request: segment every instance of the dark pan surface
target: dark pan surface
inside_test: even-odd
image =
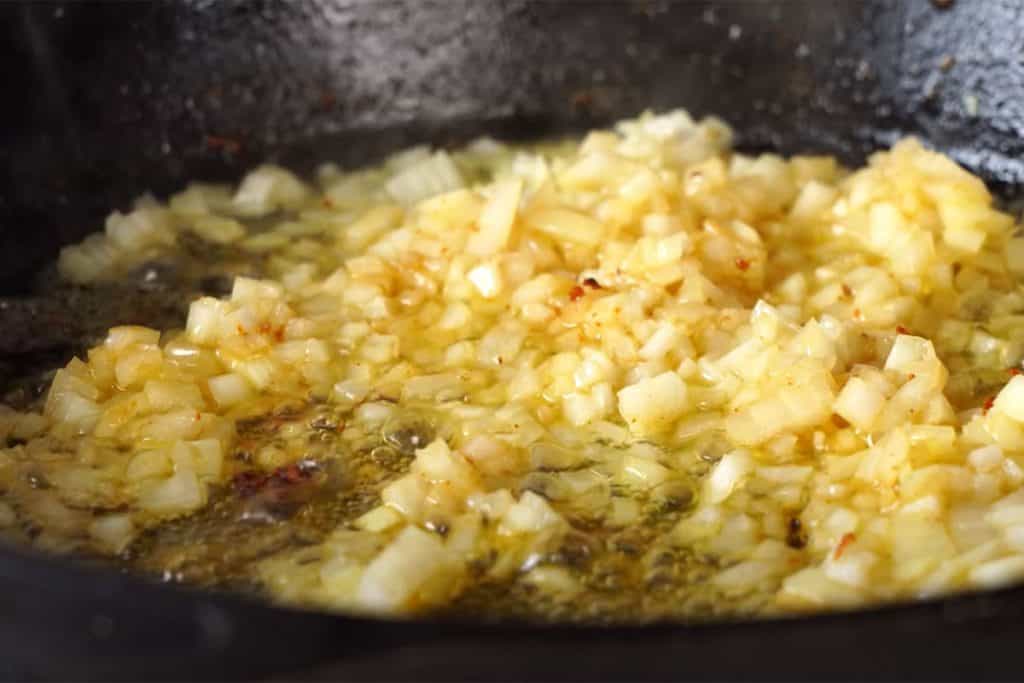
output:
[[[0,5],[0,57],[8,104],[0,109],[0,296],[24,292],[61,245],[101,228],[102,216],[146,190],[164,194],[194,179],[233,179],[258,162],[273,158],[301,170],[328,159],[354,166],[416,141],[456,144],[483,132],[510,139],[543,137],[602,124],[645,108],[686,107],[696,114],[717,113],[735,125],[746,148],[827,152],[853,163],[902,134],[917,133],[1011,195],[1024,183],[1024,31],[1024,7],[1013,0],[956,0],[951,7],[925,0],[812,0],[717,2],[334,1],[235,2],[209,0],[175,3],[10,3]],[[289,611],[160,586],[4,549],[0,551],[0,674],[8,678],[225,679],[304,672],[304,678],[449,679],[744,677],[1018,678],[1024,589],[892,609],[775,623],[603,630],[373,622]],[[0,366],[24,364],[33,353],[59,353],[87,332],[38,300],[0,297]],[[159,309],[156,301],[131,308]]]

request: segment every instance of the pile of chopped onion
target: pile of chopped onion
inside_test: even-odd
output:
[[[270,413],[291,401],[324,401],[347,415],[341,438],[355,447],[409,410],[429,411],[446,430],[416,449],[410,467],[376,486],[376,506],[331,534],[304,560],[285,551],[253,566],[253,574],[280,600],[397,614],[445,605],[476,581],[521,581],[554,600],[584,600],[584,570],[541,560],[580,523],[611,531],[655,523],[653,549],[680,549],[714,559],[711,580],[685,588],[745,614],[842,607],[1004,584],[1024,578],[1024,378],[1013,375],[1024,353],[1024,243],[979,179],[911,138],[873,156],[864,168],[850,173],[826,157],[745,156],[730,151],[730,130],[716,118],[697,122],[679,111],[639,117],[571,144],[518,149],[487,141],[451,153],[416,147],[375,168],[349,173],[327,165],[309,183],[276,166],[260,166],[235,187],[196,184],[162,204],[146,197],[128,215],[112,214],[103,233],[62,251],[59,271],[72,282],[89,284],[175,249],[182,234],[266,258],[266,279],[237,278],[231,296],[195,300],[183,330],[112,329],[106,341],[56,373],[42,413],[0,412],[0,481],[8,492],[0,524],[36,523],[44,547],[121,553],[141,531],[197,510],[242,467],[232,454],[240,420]],[[693,491],[692,504],[663,529],[644,511],[683,486]],[[268,471],[302,458],[301,438],[256,451],[254,463]],[[46,475],[47,488],[19,484],[36,471]]]

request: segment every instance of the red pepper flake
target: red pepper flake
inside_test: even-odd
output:
[[[585,110],[590,108],[593,103],[593,96],[592,92],[585,90],[581,90],[573,93],[570,97],[570,103],[573,109],[578,110]]]
[[[273,332],[273,338],[278,342],[282,342],[284,338],[284,327],[277,327]]]
[[[196,411],[194,416],[194,420],[198,422],[201,418],[201,413],[200,411]]]
[[[860,319],[862,318],[862,314],[861,309],[857,308],[855,308],[852,313],[853,317],[856,319]]]
[[[896,329],[898,333],[902,335],[906,335],[910,334],[909,330],[904,326],[903,325],[899,325]]]
[[[750,267],[751,264],[749,260],[742,258],[738,258],[735,260],[735,264],[738,269],[742,271],[747,271]]]
[[[270,334],[271,330],[272,330],[271,325],[267,322],[262,322],[258,328],[258,332],[265,335]]]
[[[236,327],[238,334],[243,336],[246,335],[246,331],[244,327],[240,324],[237,324]]]
[[[1014,367],[1016,368],[1010,368],[1007,372],[1012,376],[1017,376],[1022,374],[1022,370],[1019,368]]]
[[[238,473],[231,479],[231,485],[241,496],[245,497],[253,495],[263,488],[267,483],[269,479],[266,474],[253,470],[247,470]]]
[[[848,298],[852,297],[853,293],[852,289],[849,285],[845,283],[841,283],[841,290],[844,296]]]
[[[214,149],[222,149],[231,154],[237,153],[240,149],[241,145],[237,140],[225,137],[212,135],[207,135],[205,139],[207,147]]]
[[[583,288],[577,285],[571,288],[569,292],[569,297],[571,301],[576,301],[584,296],[585,292]]]
[[[307,479],[311,476],[311,473],[297,464],[293,463],[278,468],[273,472],[272,477],[275,481],[287,484],[293,484],[298,483]]]
[[[590,288],[595,289],[602,289],[602,287],[596,279],[592,277],[588,277],[583,280],[583,285]]]
[[[985,401],[983,405],[983,414],[987,414],[994,405],[995,397],[990,395]]]
[[[833,553],[833,560],[839,560],[846,549],[856,538],[853,533],[845,533],[840,539]]]

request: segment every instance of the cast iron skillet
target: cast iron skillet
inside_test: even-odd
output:
[[[0,4],[0,67],[7,96],[0,118],[0,361],[14,368],[40,350],[60,353],[29,301],[16,298],[61,245],[100,228],[103,215],[146,189],[165,194],[192,179],[233,179],[258,162],[274,158],[302,171],[325,159],[359,165],[413,141],[455,145],[483,132],[510,139],[534,138],[592,127],[647,108],[686,107],[697,114],[719,113],[736,126],[743,148],[832,153],[853,164],[904,133],[919,134],[1012,196],[1024,180],[1024,50],[1024,9],[1012,0],[864,0],[791,0],[780,2],[605,3],[309,1],[244,3],[207,1],[170,4]],[[310,679],[732,678],[751,675],[783,677],[1019,678],[1024,588],[893,608],[775,622],[596,629],[365,620],[273,608],[233,597],[162,586],[4,547],[0,552],[0,673],[9,678],[87,679],[300,677]]]

